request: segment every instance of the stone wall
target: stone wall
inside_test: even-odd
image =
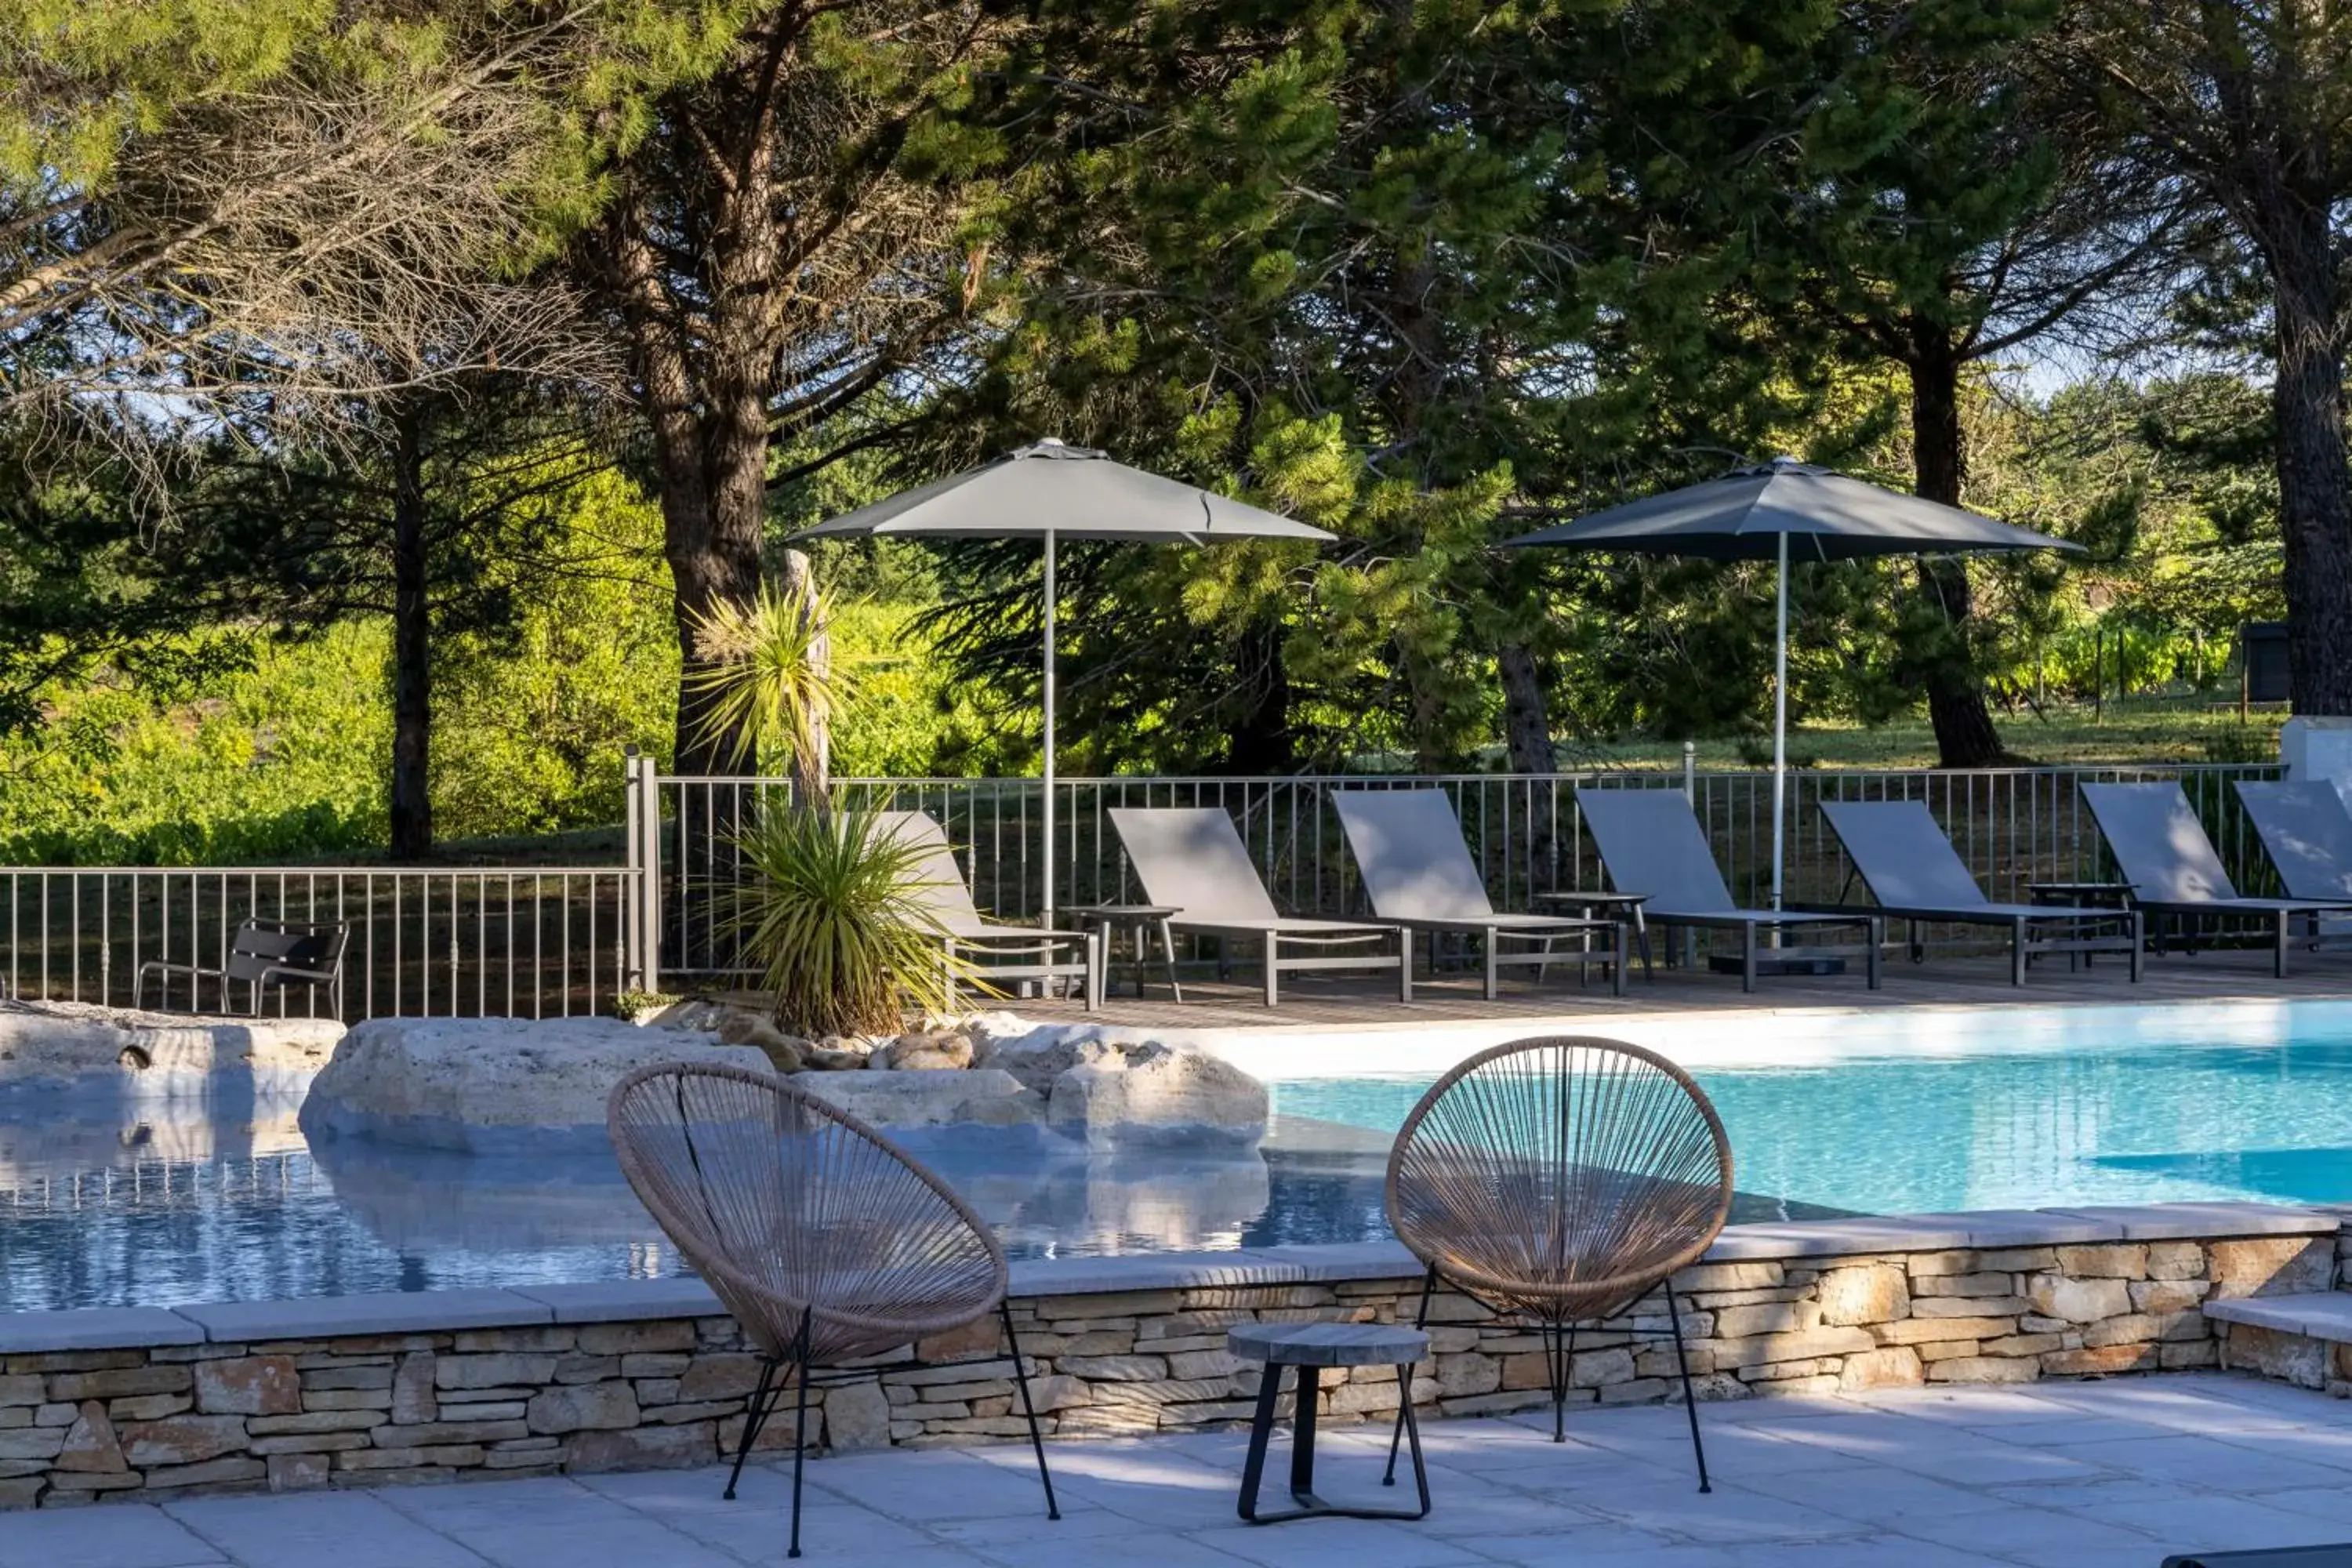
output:
[[[57,1506],[151,1491],[309,1489],[501,1475],[711,1464],[736,1441],[759,1365],[730,1318],[671,1310],[625,1317],[626,1286],[518,1295],[547,1321],[500,1321],[477,1292],[459,1293],[480,1327],[289,1334],[255,1308],[0,1317],[0,1505]],[[2208,1299],[2328,1289],[2336,1273],[2335,1218],[2303,1215],[2292,1234],[2133,1237],[2131,1225],[2053,1228],[2120,1232],[2123,1239],[2001,1245],[1843,1250],[1836,1227],[1761,1227],[1678,1278],[1697,1388],[1710,1401],[1940,1383],[2006,1383],[2216,1366],[2220,1342],[2200,1309]],[[1203,1265],[1159,1269],[1180,1282],[1141,1289],[1016,1290],[1014,1311],[1045,1430],[1058,1436],[1143,1434],[1246,1421],[1258,1372],[1226,1354],[1225,1329],[1255,1319],[1410,1320],[1419,1291],[1390,1249],[1333,1249],[1330,1262]],[[1026,1432],[1002,1365],[906,1371],[821,1392],[814,1429],[831,1450],[1005,1440]],[[1431,1415],[1473,1415],[1529,1407],[1548,1399],[1540,1341],[1449,1293],[1433,1304],[1433,1358],[1414,1372],[1412,1397]],[[1674,1352],[1656,1296],[1579,1338],[1571,1398],[1579,1404],[1657,1401],[1674,1394]],[[1327,1421],[1377,1419],[1393,1413],[1400,1393],[1392,1370],[1365,1367],[1325,1393]],[[919,1348],[933,1360],[997,1350],[993,1321]],[[1077,1280],[1150,1273],[1146,1258],[1082,1266]],[[168,1318],[200,1342],[129,1343]],[[320,1314],[355,1328],[375,1307],[345,1298]],[[435,1297],[373,1299],[424,1321]],[[790,1409],[763,1434],[763,1447],[790,1447]],[[28,1320],[46,1319],[53,1349],[28,1349]],[[676,1281],[641,1288],[677,1303]]]

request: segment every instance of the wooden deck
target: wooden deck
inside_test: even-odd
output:
[[[2142,982],[2133,984],[2120,958],[2104,955],[2095,967],[2068,971],[2063,959],[2037,959],[2023,988],[2010,985],[2007,957],[1933,954],[1918,964],[1894,952],[1884,961],[1881,990],[1867,990],[1856,958],[1841,977],[1764,977],[1754,993],[1742,993],[1738,976],[1659,966],[1647,981],[1637,965],[1624,999],[1614,998],[1600,977],[1581,988],[1570,974],[1542,984],[1507,979],[1497,1000],[1485,1000],[1476,975],[1416,980],[1414,1002],[1400,1004],[1392,977],[1328,979],[1286,976],[1281,1003],[1272,1011],[1263,1006],[1254,969],[1241,965],[1225,983],[1197,971],[1182,974],[1184,1003],[1178,1006],[1155,970],[1139,1000],[1128,968],[1121,966],[1103,1010],[1088,1015],[1075,999],[1024,998],[1005,1004],[1024,1016],[1059,1022],[1094,1021],[1135,1027],[1264,1028],[1286,1025],[1315,1027],[1511,1019],[1603,1018],[1641,1015],[1809,1008],[1895,1009],[1909,1006],[2119,1005],[2290,999],[2352,999],[2352,951],[2295,952],[2286,979],[2273,977],[2268,950],[2221,949],[2147,958]]]

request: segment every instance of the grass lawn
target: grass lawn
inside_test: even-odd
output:
[[[2022,707],[2013,715],[1995,714],[2000,734],[2012,752],[2036,764],[2106,765],[2168,763],[2252,762],[2275,760],[2283,709],[2257,709],[2242,722],[2234,705],[2204,696],[2163,695],[2109,701],[2097,716],[2086,706],[2048,707],[2042,717]],[[1788,748],[1792,766],[1931,767],[1937,754],[1925,711],[1878,726],[1821,724],[1792,729]],[[1562,745],[1562,765],[1679,766],[1683,752],[1680,742],[1632,741],[1613,743],[1567,742]],[[1701,768],[1727,769],[1769,764],[1769,736],[1720,737],[1697,742],[1697,763]]]

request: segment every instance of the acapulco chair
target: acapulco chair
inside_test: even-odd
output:
[[[1401,1127],[1387,1170],[1386,1207],[1394,1235],[1427,1267],[1417,1322],[1425,1326],[1432,1295],[1442,1281],[1502,1317],[1533,1323],[1544,1342],[1556,1442],[1565,1441],[1565,1411],[1579,1326],[1613,1319],[1662,1285],[1702,1492],[1710,1491],[1683,1332],[1670,1277],[1705,1254],[1727,1219],[1733,1190],[1733,1156],[1720,1119],[1700,1089],[1675,1065],[1643,1048],[1601,1037],[1538,1037],[1498,1046],[1465,1060],[1430,1089]],[[1612,1325],[1606,1331],[1612,1340],[1656,1332]],[[1392,1436],[1388,1480],[1392,1485],[1398,1444]]]
[[[1051,1520],[1060,1519],[1007,1298],[1008,1270],[1003,1249],[986,1225],[939,1177],[859,1119],[763,1071],[718,1064],[648,1065],[624,1077],[608,1098],[608,1133],[623,1173],[656,1221],[740,1323],[764,1359],[724,1495],[732,1500],[746,1458],[789,1384],[797,1390],[790,1557],[798,1558],[809,1391],[910,1367],[1011,1363]],[[846,1366],[968,1326],[993,1313],[1002,1323],[1007,1352],[957,1361]]]

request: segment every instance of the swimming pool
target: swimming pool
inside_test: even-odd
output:
[[[2352,1001],[2170,1006],[1759,1014],[1612,1021],[1604,1032],[1654,1045],[1688,1066],[1718,1106],[1732,1136],[1741,1192],[1734,1219],[2186,1199],[2352,1202]],[[535,1162],[383,1151],[351,1140],[309,1149],[289,1104],[265,1103],[220,1118],[186,1105],[77,1118],[0,1104],[0,1310],[134,1305],[661,1276],[678,1263],[608,1161]],[[1277,1121],[1264,1150],[1238,1157],[1165,1154],[1046,1160],[1032,1152],[961,1151],[931,1156],[1019,1257],[1067,1256],[1361,1240],[1384,1235],[1381,1185],[1389,1136],[1427,1085],[1478,1042],[1420,1026],[1320,1038],[1265,1030],[1234,1046],[1234,1059],[1270,1080]]]

